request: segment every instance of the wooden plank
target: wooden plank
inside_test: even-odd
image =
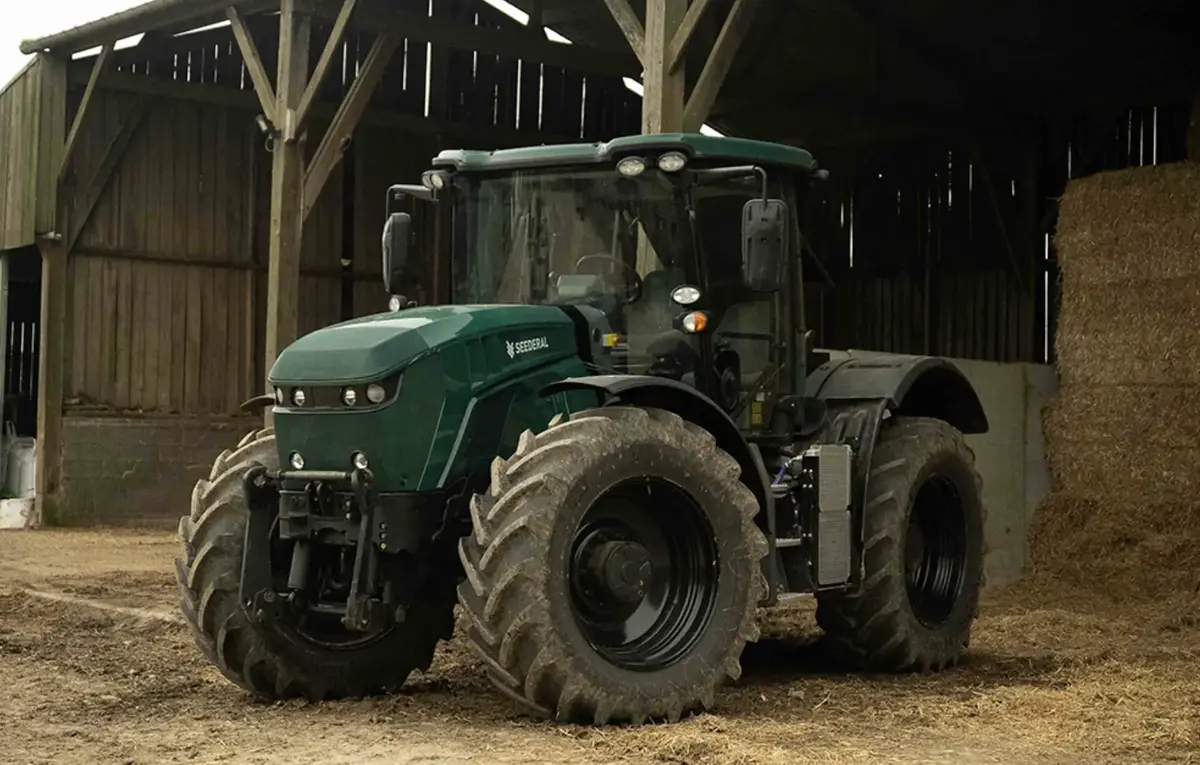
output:
[[[645,30],[641,21],[629,4],[628,0],[604,0],[612,16],[618,25],[634,53],[645,66]]]
[[[235,6],[231,6],[225,11],[240,50],[249,76],[253,84],[265,117],[270,123],[278,128],[277,98],[253,37]]]
[[[692,92],[688,99],[683,121],[685,131],[691,132],[698,131],[708,116],[752,21],[755,4],[747,0],[734,0],[734,4],[717,38]]]
[[[294,130],[302,130],[306,123],[310,110],[325,79],[331,65],[343,43],[346,29],[357,4],[357,0],[344,0],[342,7],[334,23],[328,40],[297,108],[294,123]],[[285,141],[290,137],[285,135]]]
[[[113,276],[115,311],[113,330],[114,362],[111,404],[119,410],[126,410],[130,408],[132,400],[132,380],[131,367],[134,356],[133,291],[132,264],[128,261],[120,261],[109,264]]]
[[[648,3],[645,33],[645,46],[643,57],[645,62],[642,125],[642,133],[666,133],[681,132],[685,125],[685,74],[682,67],[671,71],[666,68],[667,49],[686,14],[688,0],[662,0],[662,2]]]
[[[36,215],[35,232],[40,234],[56,231],[58,208],[58,172],[62,165],[66,125],[67,93],[67,62],[39,53],[41,97],[38,152],[39,162],[38,180],[36,186]]]
[[[113,52],[113,43],[104,45],[92,68],[88,83],[67,137],[60,164],[58,176],[60,183],[66,171],[82,126],[88,115],[92,101],[97,91],[99,83]]]
[[[358,75],[322,141],[306,174],[303,193],[303,219],[308,217],[332,171],[340,162],[347,143],[352,136],[389,61],[402,40],[397,34],[384,33],[377,38],[359,71]]]
[[[125,153],[132,138],[143,123],[149,100],[143,97],[138,99],[124,119],[120,128],[108,146],[100,165],[80,197],[71,231],[67,239],[67,253],[73,250],[90,219],[101,197],[112,180],[114,173]]]
[[[668,50],[666,62],[667,71],[674,72],[683,62],[687,47],[703,15],[710,5],[710,0],[693,0],[686,14],[671,40]]]

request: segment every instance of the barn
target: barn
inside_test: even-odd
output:
[[[1038,0],[894,3],[877,0],[513,0],[157,0],[21,46],[36,57],[0,94],[0,244],[9,277],[5,365],[5,418],[38,442],[39,519],[48,524],[174,522],[195,480],[253,422],[237,406],[258,392],[278,349],[311,329],[383,309],[378,237],[388,185],[415,180],[438,149],[602,140],[625,133],[708,130],[805,146],[830,170],[830,181],[812,190],[806,210],[806,319],[823,347],[937,354],[955,358],[980,388],[994,428],[977,443],[993,508],[990,569],[1001,578],[1021,570],[1029,514],[1049,486],[1040,411],[1057,386],[1053,339],[1058,308],[1057,205],[1070,178],[1186,160],[1200,75],[1193,15],[1181,2],[1113,3],[1097,15]],[[430,262],[414,275],[410,293],[437,301],[445,288],[442,264]],[[435,244],[437,220],[417,222]]]

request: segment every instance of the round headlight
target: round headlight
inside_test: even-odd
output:
[[[368,386],[366,394],[369,401],[373,404],[379,404],[383,402],[386,396],[386,392],[382,385],[376,384],[372,384]]]
[[[401,310],[402,306],[401,300],[399,296],[395,295],[390,297],[388,305],[390,312],[398,312]]]
[[[292,397],[292,401],[295,406],[300,407],[304,406],[306,402],[306,395],[302,389],[297,388],[297,389],[293,391]]]
[[[657,163],[660,170],[669,173],[674,173],[683,169],[687,163],[687,159],[685,155],[679,152],[670,152],[663,155],[659,158]]]
[[[635,177],[640,175],[645,171],[646,167],[645,161],[639,157],[627,157],[618,162],[617,169],[620,174],[626,177]]]
[[[284,394],[282,388],[276,387],[274,391],[275,396],[275,400],[278,405],[282,405],[284,402]]]
[[[302,471],[305,465],[305,461],[301,454],[297,452],[292,452],[289,458],[289,461],[293,469]]]
[[[355,406],[357,402],[357,394],[354,388],[345,388],[342,393],[342,400],[345,405],[351,407]]]
[[[700,300],[701,292],[697,287],[685,285],[677,288],[671,293],[672,300],[677,304],[683,306],[689,306],[694,304]]]
[[[369,462],[366,456],[362,452],[357,452],[353,455],[352,459],[354,467],[360,470],[367,470],[369,466]]]

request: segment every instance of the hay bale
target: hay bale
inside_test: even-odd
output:
[[[1141,279],[1158,280],[1200,275],[1200,260],[1194,256],[1200,244],[1200,166],[1189,162],[1100,174],[1071,182],[1061,202],[1056,243],[1062,273],[1084,283],[1091,283]]]
[[[1061,203],[1057,242],[1062,272],[1062,304],[1055,341],[1061,385],[1058,398],[1045,414],[1044,429],[1055,490],[1037,511],[1030,532],[1030,549],[1036,568],[1110,591],[1119,584],[1144,593],[1200,583],[1200,371],[1200,165],[1183,164],[1102,174],[1071,183]]]

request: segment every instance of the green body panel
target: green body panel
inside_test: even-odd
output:
[[[399,395],[381,407],[274,408],[280,463],[287,466],[291,452],[300,452],[309,470],[349,470],[354,452],[366,454],[380,492],[425,491],[444,487],[487,466],[497,456],[511,454],[523,429],[543,429],[554,414],[595,404],[590,393],[541,398],[538,389],[562,378],[588,374],[576,348],[575,327],[563,310],[548,306],[448,306],[418,308],[400,313],[374,316],[319,330],[296,342],[281,354],[270,375],[272,385],[334,386],[382,380],[402,372]]]
[[[655,134],[623,137],[604,143],[546,145],[490,151],[452,150],[443,151],[433,161],[434,166],[469,172],[485,172],[560,165],[582,165],[615,162],[618,157],[645,152],[682,151],[694,159],[728,162],[744,162],[787,167],[803,171],[816,170],[816,163],[810,152],[794,147],[746,139],[707,136],[702,134]]]

